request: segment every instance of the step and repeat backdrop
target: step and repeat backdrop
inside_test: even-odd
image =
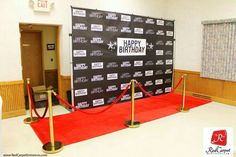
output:
[[[174,32],[174,21],[167,20],[120,13],[72,7],[72,46],[73,78],[74,105],[80,108],[89,108],[109,104],[115,100],[125,88],[132,78],[140,82],[147,91],[154,95],[158,95],[170,92],[172,88],[173,56]],[[131,100],[131,95],[130,90],[122,97],[121,102]],[[135,97],[136,99],[146,97],[141,91],[136,88]]]

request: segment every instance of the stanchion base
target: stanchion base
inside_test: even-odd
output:
[[[126,120],[125,124],[127,127],[132,128],[136,128],[140,126],[140,122],[136,121],[135,122],[134,120],[132,124],[131,120],[127,121]]]
[[[63,148],[63,143],[61,142],[56,141],[54,142],[54,146],[53,148],[51,142],[49,142],[45,144],[42,146],[43,152],[47,153],[48,154],[52,154],[60,152]]]
[[[30,123],[34,122],[38,121],[38,117],[31,117],[33,118],[29,117],[25,119],[24,118],[24,123],[27,124],[32,124]]]
[[[187,108],[178,107],[177,110],[181,112],[189,112],[189,110],[191,109]]]

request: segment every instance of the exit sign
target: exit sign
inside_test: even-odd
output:
[[[33,5],[34,11],[46,12],[50,12],[51,9],[54,3],[53,3],[49,0],[31,0],[33,1]]]

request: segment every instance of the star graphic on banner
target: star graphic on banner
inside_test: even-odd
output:
[[[106,45],[108,45],[108,49],[113,49],[113,42],[112,44],[111,40],[109,44]]]
[[[114,50],[116,45],[117,45],[117,42],[111,42],[111,40],[109,44],[107,44],[108,46],[109,51],[110,50]]]
[[[149,48],[152,49],[153,49],[153,46],[155,46],[151,43],[150,42]]]
[[[148,43],[147,41],[146,46],[147,44],[147,49],[153,49],[154,45],[152,43]]]

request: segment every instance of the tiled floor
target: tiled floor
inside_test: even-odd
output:
[[[99,137],[77,143],[65,146],[63,150],[60,153],[48,155],[48,156],[57,157],[203,157],[203,128],[208,127],[232,127],[236,138],[236,134],[236,107],[226,105],[214,102],[213,102],[206,105],[192,109],[189,113],[180,113],[143,124],[139,128],[133,129],[126,129]],[[43,154],[41,149],[42,145],[38,138],[29,125],[24,125],[23,120],[26,116],[19,116],[21,117],[12,118],[3,120],[1,125],[2,131],[2,147],[1,151],[4,153],[37,154]],[[54,106],[54,115],[58,115],[60,114],[67,113],[69,112],[60,106]],[[234,143],[236,146],[236,139],[234,137]],[[42,112],[44,110],[38,109]]]

